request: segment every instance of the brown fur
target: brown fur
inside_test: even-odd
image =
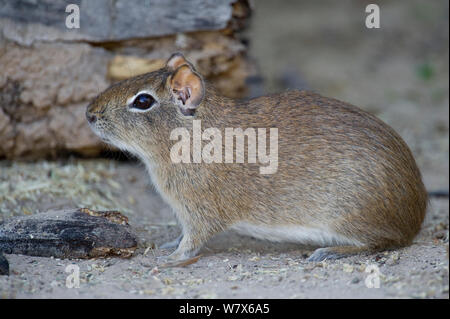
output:
[[[158,71],[139,76],[116,84],[98,96],[88,107],[87,116],[95,115],[98,119],[94,126],[105,140],[134,153],[146,163],[154,184],[166,200],[175,210],[183,229],[183,237],[178,248],[172,256],[175,260],[193,256],[210,237],[240,221],[271,227],[279,225],[325,228],[362,243],[358,246],[352,246],[336,249],[316,251],[310,260],[322,260],[368,250],[377,250],[408,245],[420,229],[426,210],[427,196],[419,171],[409,148],[395,131],[376,117],[354,106],[307,91],[291,91],[244,101],[240,101],[223,97],[206,83],[205,94],[193,117],[182,114],[167,83],[174,71],[168,67]],[[259,128],[278,127],[278,171],[271,175],[260,175],[257,164],[197,164],[171,163],[170,148],[175,142],[169,139],[170,132],[177,127],[185,127],[191,132],[193,119],[202,119],[202,128],[217,127],[223,132],[224,127]],[[126,100],[143,89],[152,89],[160,103],[147,113],[133,113],[127,110]]]

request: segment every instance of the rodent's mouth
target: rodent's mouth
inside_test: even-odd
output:
[[[89,125],[92,131],[104,142],[111,144],[113,144],[109,137],[94,123],[89,123]]]
[[[108,144],[115,145],[115,143],[107,136],[103,134],[97,134],[102,141]]]
[[[119,149],[123,150],[127,150],[128,148],[126,144],[121,141],[121,140],[116,138],[115,136],[111,136],[111,134],[107,134],[103,131],[102,127],[98,127],[98,126],[94,124],[90,124],[90,126],[93,131],[102,141],[103,142],[118,148]]]
[[[99,138],[104,142],[109,144],[113,144],[113,143],[109,138],[102,136]]]
[[[133,153],[135,153],[133,148],[129,145],[123,141],[122,141],[120,137],[116,136],[108,127],[105,128],[103,124],[98,122],[93,123],[89,123],[89,125],[93,132],[105,143],[113,146],[121,150],[126,151]]]

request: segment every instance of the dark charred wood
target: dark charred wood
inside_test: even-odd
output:
[[[62,258],[87,258],[111,256],[130,257],[137,246],[137,238],[128,224],[126,217],[117,212],[96,212],[86,209],[76,209],[41,213],[30,216],[20,217],[5,221],[0,227],[0,250],[6,254],[19,254],[35,256]]]

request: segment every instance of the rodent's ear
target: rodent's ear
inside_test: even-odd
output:
[[[192,68],[188,63],[179,67],[168,79],[171,92],[177,101],[181,111],[185,115],[192,115],[197,106],[201,103],[205,94],[205,86],[202,77],[196,72]]]
[[[186,64],[190,66],[194,69],[191,63],[185,59],[184,55],[181,53],[178,52],[171,55],[171,56],[166,63],[166,67],[173,72],[181,66]]]

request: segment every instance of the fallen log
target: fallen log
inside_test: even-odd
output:
[[[97,212],[83,208],[83,209],[55,211],[14,218],[6,221],[0,225],[0,251],[6,254],[19,254],[35,256],[62,258],[89,258],[115,256],[126,258],[131,256],[137,247],[137,237],[133,232],[128,224],[127,218],[118,212]]]

